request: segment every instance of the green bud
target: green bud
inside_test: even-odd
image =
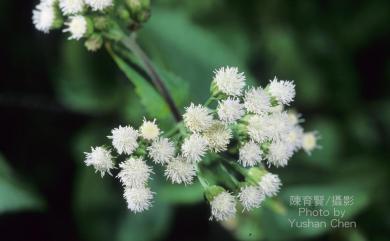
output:
[[[103,43],[103,39],[101,35],[99,34],[92,34],[85,42],[85,47],[90,51],[94,52],[98,50],[102,47]]]
[[[119,6],[117,10],[118,15],[122,20],[126,21],[126,22],[130,20],[130,15],[129,11],[124,7],[126,6],[121,5],[123,6]]]
[[[133,14],[137,14],[139,12],[143,9],[142,4],[140,0],[126,0],[126,3],[129,8]]]
[[[217,196],[221,193],[225,191],[225,189],[223,187],[215,185],[211,186],[210,186],[206,188],[205,193],[206,199],[210,202]]]
[[[149,19],[151,14],[150,15],[150,10],[144,10],[140,12],[136,15],[136,20],[140,22],[141,23],[145,22]]]
[[[251,167],[247,173],[246,180],[246,181],[251,184],[256,185],[260,182],[262,177],[266,174],[267,174],[267,171],[263,168],[256,167]]]
[[[97,30],[106,30],[109,26],[110,21],[109,20],[107,17],[101,16],[96,16],[98,17],[94,17],[93,20],[94,25]]]

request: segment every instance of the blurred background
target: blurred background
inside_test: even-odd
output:
[[[1,60],[0,97],[0,240],[62,240],[111,241],[194,240],[349,240],[353,241],[376,240],[388,240],[390,227],[389,161],[390,107],[389,89],[390,71],[389,47],[390,39],[390,2],[386,0],[360,1],[348,1],[212,0],[185,1],[179,0],[152,1],[152,16],[139,33],[139,41],[158,67],[175,78],[175,84],[169,87],[182,108],[192,100],[201,103],[207,98],[213,70],[219,66],[230,65],[237,66],[246,73],[251,81],[264,85],[276,75],[282,79],[294,79],[297,86],[296,108],[307,121],[303,125],[308,130],[319,130],[322,150],[316,150],[310,157],[302,153],[295,156],[287,168],[271,170],[280,175],[284,185],[277,206],[266,206],[231,223],[220,224],[208,221],[210,208],[203,200],[201,188],[197,185],[185,188],[173,185],[154,177],[153,190],[158,194],[153,209],[138,216],[127,211],[121,188],[116,180],[106,177],[102,179],[93,170],[83,165],[84,151],[89,151],[90,146],[104,144],[111,129],[120,124],[138,125],[146,113],[132,85],[119,70],[104,50],[94,53],[88,52],[78,41],[67,41],[60,31],[45,35],[35,30],[31,21],[31,12],[37,1],[0,1]],[[318,195],[349,195],[354,197],[354,204],[346,208],[346,220],[356,221],[357,229],[303,228],[289,228],[288,218],[298,218],[297,208],[289,205],[290,195]]]

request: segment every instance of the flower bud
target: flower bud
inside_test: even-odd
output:
[[[102,47],[103,43],[103,39],[101,35],[99,34],[92,34],[85,42],[85,46],[87,49],[88,50],[94,52],[98,50]]]
[[[93,18],[94,27],[98,30],[106,30],[109,26],[109,22],[110,22],[108,18],[103,16],[98,16]]]

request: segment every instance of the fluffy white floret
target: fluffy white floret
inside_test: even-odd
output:
[[[167,138],[164,137],[160,137],[152,142],[152,144],[147,148],[149,157],[151,157],[154,162],[158,164],[164,164],[169,162],[173,157],[175,153],[175,147],[173,143]]]
[[[232,96],[241,96],[242,91],[245,86],[245,78],[244,73],[239,73],[237,67],[222,67],[217,70],[214,71],[215,75],[213,80],[217,87],[219,91],[220,91],[225,94]]]
[[[259,114],[264,114],[270,111],[271,109],[271,102],[270,97],[267,92],[260,87],[256,88],[252,88],[247,91],[246,91],[244,99],[244,104],[247,111],[252,113]]]
[[[183,157],[180,156],[173,159],[167,164],[164,174],[172,183],[176,183],[179,184],[184,183],[185,185],[190,184],[192,183],[193,179],[196,174],[195,168],[193,163],[190,163],[186,161]]]
[[[125,187],[124,196],[124,197],[127,202],[128,209],[132,211],[133,213],[137,213],[142,212],[149,209],[152,205],[152,201],[154,193],[147,187]]]
[[[113,0],[85,0],[85,3],[91,7],[93,11],[100,11],[105,9],[113,5]]]
[[[227,124],[233,123],[235,122],[242,117],[245,113],[243,106],[243,104],[241,104],[239,99],[229,97],[225,100],[221,101],[218,102],[217,112],[220,120]]]
[[[59,3],[60,8],[64,15],[69,15],[78,13],[82,11],[84,6],[84,0],[60,0]]]
[[[252,140],[258,143],[262,143],[263,141],[267,140],[269,136],[273,131],[268,128],[269,122],[269,117],[267,116],[254,115],[249,117],[248,122],[247,130],[249,135]]]
[[[56,16],[54,7],[52,3],[47,1],[41,1],[35,8],[33,11],[33,15],[32,17],[33,23],[36,29],[45,33],[48,33],[53,26]]]
[[[259,186],[261,190],[267,197],[271,197],[276,196],[280,189],[282,185],[281,181],[278,175],[270,173],[266,173],[261,179],[259,183]]]
[[[188,162],[199,162],[201,159],[206,153],[208,144],[205,138],[204,138],[198,134],[192,134],[192,135],[186,138],[183,143],[181,148],[183,156],[187,159]]]
[[[315,132],[306,132],[308,133],[304,133],[302,140],[302,146],[306,153],[308,153],[310,156],[311,153],[314,149],[319,148],[317,141],[319,138],[318,134]]]
[[[285,105],[288,105],[294,100],[295,96],[295,84],[291,81],[287,81],[281,80],[279,82],[275,75],[274,79],[270,81],[269,87],[269,91],[272,96],[276,98],[279,102]]]
[[[265,199],[265,195],[261,189],[257,186],[248,186],[244,187],[241,187],[239,195],[238,193],[238,198],[241,203],[243,207],[243,211],[247,210],[248,211],[254,208],[258,208]]]
[[[288,133],[285,139],[285,142],[294,150],[292,151],[296,151],[302,148],[303,138],[304,136],[302,127],[298,125],[296,125],[292,127],[292,128]]]
[[[212,215],[211,219],[215,218],[215,220],[220,221],[225,221],[234,217],[235,217],[236,211],[236,201],[233,195],[225,191],[219,194],[210,202]]]
[[[102,177],[103,177],[105,173],[107,173],[111,176],[110,170],[114,168],[113,158],[109,150],[103,147],[91,147],[91,152],[89,153],[85,152],[86,158],[84,163],[88,166],[92,166],[95,168],[96,172],[100,172]]]
[[[148,166],[145,161],[141,158],[136,158],[132,157],[127,160],[119,164],[120,169],[121,169],[117,176],[120,180],[121,182],[124,186],[133,187],[140,187],[144,186],[150,177],[150,174],[153,173],[151,167]]]
[[[73,16],[69,17],[69,21],[64,24],[68,27],[64,29],[63,32],[69,32],[70,34],[69,38],[67,39],[73,39],[78,40],[85,36],[85,35],[87,32],[88,27],[87,25],[87,21],[85,17],[78,15],[80,16]]]
[[[200,132],[210,127],[212,123],[213,118],[209,109],[201,105],[194,105],[192,102],[189,107],[186,107],[186,112],[183,116],[184,122],[186,126],[190,131],[195,132]]]
[[[283,167],[287,165],[288,164],[288,160],[292,157],[293,153],[293,149],[288,143],[281,141],[274,141],[276,142],[272,142],[269,146],[267,157],[268,163],[270,166],[271,164],[277,167]]]
[[[114,129],[111,131],[112,135],[107,137],[112,140],[112,144],[119,154],[123,153],[128,155],[132,154],[134,150],[138,147],[138,143],[137,140],[139,136],[138,132],[135,129],[130,126],[118,126],[120,127]]]
[[[245,167],[251,167],[256,165],[260,163],[262,159],[262,152],[260,148],[259,144],[256,143],[252,141],[249,141],[240,148],[239,153],[239,162]]]
[[[160,134],[160,130],[155,122],[155,120],[151,121],[147,121],[145,118],[139,130],[140,134],[144,139],[148,140],[152,140],[156,139],[159,135]]]
[[[232,131],[221,122],[219,121],[214,121],[212,125],[204,132],[203,136],[206,140],[208,144],[209,149],[215,152],[221,152],[226,150],[232,136]]]

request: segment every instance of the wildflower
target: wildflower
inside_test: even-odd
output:
[[[317,145],[318,135],[316,132],[315,132],[306,132],[308,133],[304,133],[302,140],[302,146],[306,153],[308,153],[310,156],[311,152],[315,149],[320,147]]]
[[[281,186],[282,186],[281,180],[280,180],[278,175],[270,173],[266,173],[261,179],[259,183],[259,186],[261,190],[265,195],[265,196],[269,197],[276,196],[276,195],[279,191]]]
[[[268,136],[274,131],[268,127],[269,123],[269,116],[264,116],[254,115],[249,117],[248,121],[247,130],[249,135],[252,140],[258,143],[262,143],[263,141],[267,140]]]
[[[32,19],[36,29],[45,33],[48,33],[51,28],[52,30],[56,17],[56,15],[54,7],[52,3],[50,2],[45,1],[41,1],[35,8],[33,11],[33,15]]]
[[[267,134],[268,139],[275,140],[280,140],[285,139],[285,138],[291,130],[292,126],[290,123],[289,118],[286,112],[275,112],[268,116],[266,129],[267,131],[266,136]]]
[[[78,13],[82,11],[84,6],[84,0],[60,0],[59,2],[59,6],[64,14],[65,15],[77,14]]]
[[[208,144],[208,147],[215,152],[221,152],[226,150],[232,136],[231,130],[225,126],[222,122],[217,121],[213,121],[215,122],[204,132],[203,136],[206,140]]]
[[[269,165],[272,164],[277,167],[282,167],[287,165],[289,159],[292,157],[293,153],[293,149],[288,143],[281,141],[273,141],[269,146],[267,157],[268,163]]]
[[[217,112],[220,120],[227,124],[233,123],[242,117],[245,113],[243,106],[240,102],[239,99],[229,97],[225,100],[221,101],[218,102]]]
[[[85,0],[85,3],[91,7],[93,11],[100,11],[105,9],[113,5],[113,0]]]
[[[213,81],[215,84],[218,90],[227,95],[234,96],[241,96],[242,90],[244,88],[245,84],[245,78],[244,73],[239,73],[237,67],[221,67],[221,68],[215,71],[214,70],[215,75]]]
[[[203,137],[198,134],[192,134],[191,136],[187,137],[181,147],[183,156],[187,159],[188,162],[199,162],[206,152],[208,143],[207,142]]]
[[[145,161],[140,158],[131,157],[125,161],[119,164],[119,166],[121,169],[117,176],[120,180],[121,182],[124,186],[135,187],[140,187],[144,186],[150,177],[150,174],[153,173],[151,167],[148,166]]]
[[[259,163],[260,163],[262,159],[261,154],[262,156],[262,152],[259,146],[259,145],[252,141],[249,141],[240,148],[239,153],[239,162],[245,167],[250,167],[254,166]]]
[[[260,204],[265,200],[265,196],[261,189],[257,186],[244,186],[246,187],[241,187],[240,192],[238,195],[238,198],[242,205],[244,209],[248,211],[254,208],[256,208],[260,207]]]
[[[138,147],[138,143],[137,140],[139,135],[137,131],[133,128],[130,126],[118,126],[120,127],[116,128],[111,131],[112,135],[113,136],[108,136],[108,138],[112,139],[112,143],[115,148],[119,154],[123,153],[128,155],[132,154],[134,150]]]
[[[124,193],[124,197],[127,202],[128,209],[130,209],[133,213],[137,213],[142,212],[149,209],[152,205],[152,201],[154,193],[147,187],[130,187],[126,186],[125,189]]]
[[[64,32],[68,32],[71,34],[69,38],[67,39],[73,39],[78,40],[85,36],[87,32],[88,28],[88,24],[86,18],[82,16],[78,15],[79,16],[72,16],[70,17],[68,22],[67,22],[64,24],[68,27],[62,31]]]
[[[298,125],[298,124],[303,122],[304,121],[301,117],[301,114],[297,113],[294,111],[288,111],[287,113],[289,121],[291,125]]]
[[[169,139],[164,137],[160,137],[152,142],[152,143],[147,149],[149,153],[148,154],[152,159],[155,163],[160,164],[168,163],[174,155],[175,149],[174,145]]]
[[[110,151],[103,147],[91,147],[91,152],[89,153],[85,152],[86,157],[85,162],[86,166],[90,166],[92,165],[95,169],[97,173],[98,170],[101,174],[102,178],[106,172],[107,173],[111,176],[110,170],[114,168],[113,158],[110,152]]]
[[[244,104],[247,111],[252,113],[259,114],[259,115],[264,114],[270,111],[271,105],[270,97],[265,90],[264,90],[260,87],[256,88],[252,88],[247,91],[246,91],[244,99]]]
[[[167,178],[171,180],[172,183],[176,183],[179,184],[184,183],[185,185],[190,184],[192,183],[193,179],[193,178],[196,174],[194,164],[192,163],[187,162],[182,158],[184,157],[179,156],[170,161],[167,165],[164,174]]]
[[[234,217],[236,213],[236,203],[235,199],[233,195],[226,191],[223,191],[217,195],[210,201],[212,217],[213,217],[218,221],[225,221]]]
[[[155,125],[155,120],[151,121],[147,121],[145,118],[142,125],[140,128],[140,134],[144,139],[148,140],[152,140],[156,139],[159,135],[160,134],[160,130],[156,124]]]
[[[184,122],[186,126],[190,131],[195,132],[200,132],[210,127],[212,123],[213,118],[211,115],[210,110],[205,107],[201,105],[194,105],[192,102],[189,107],[186,107],[186,112],[183,116]]]
[[[272,96],[276,98],[279,102],[285,105],[289,105],[294,99],[295,95],[295,84],[291,81],[282,81],[284,80],[278,81],[276,77],[276,75],[274,79],[270,81],[269,87],[269,91]]]
[[[302,146],[303,140],[303,129],[301,126],[297,125],[293,126],[287,135],[285,140],[288,145],[295,151],[299,150]]]

